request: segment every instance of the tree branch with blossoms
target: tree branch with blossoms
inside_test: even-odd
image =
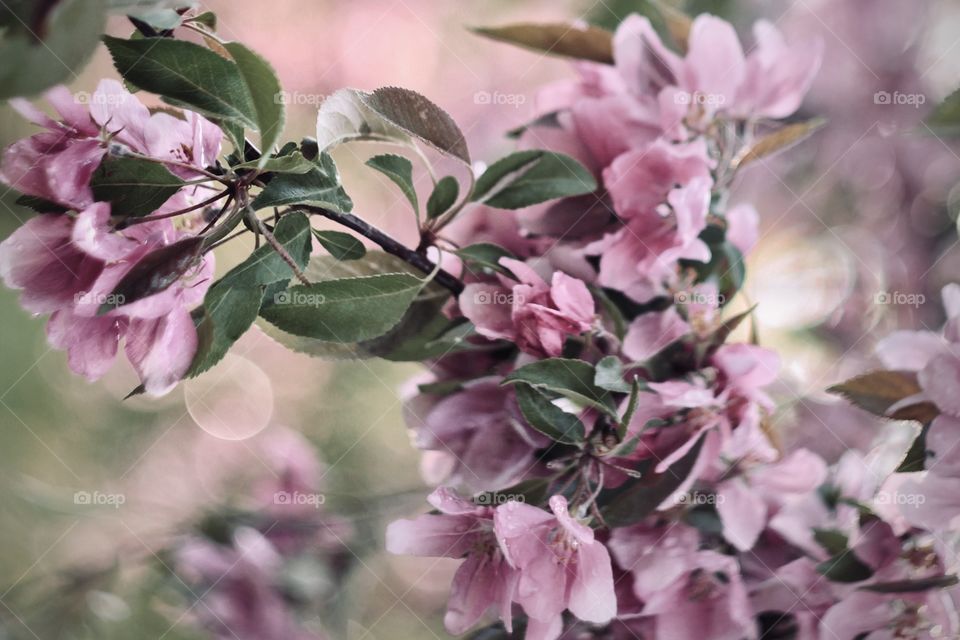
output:
[[[385,546],[390,553],[459,559],[444,622],[449,633],[548,640],[563,637],[722,638],[920,637],[933,629],[959,634],[956,611],[937,605],[957,584],[954,564],[941,546],[958,513],[928,506],[901,513],[884,502],[908,489],[938,505],[951,502],[957,477],[950,455],[956,419],[958,290],[943,291],[949,319],[943,334],[894,334],[880,345],[885,368],[834,387],[865,410],[919,425],[913,445],[881,476],[853,450],[832,466],[808,449],[781,450],[770,427],[780,356],[751,339],[736,341],[754,308],[734,312],[746,274],[745,257],[758,240],[759,215],[749,203],[730,205],[731,189],[745,169],[815,134],[822,120],[792,121],[822,62],[819,42],[790,42],[769,22],[755,25],[755,47],[745,51],[732,25],[716,17],[662,9],[659,20],[632,14],[614,32],[563,24],[525,24],[479,29],[479,35],[576,60],[576,77],[542,90],[538,117],[514,133],[518,149],[477,172],[462,130],[440,106],[408,88],[339,89],[319,107],[316,137],[285,142],[283,89],[269,62],[250,48],[217,35],[215,16],[182,10],[131,16],[135,38],[102,37],[120,79],[102,79],[85,108],[62,85],[44,89],[57,119],[18,97],[10,104],[42,131],[5,150],[0,176],[37,213],[0,245],[3,279],[30,312],[48,316],[48,337],[75,372],[93,381],[107,373],[122,346],[141,383],[132,393],[159,396],[216,366],[254,323],[289,349],[318,356],[379,358],[427,365],[406,401],[414,444],[428,453],[431,512],[388,525]],[[275,584],[276,566],[303,550],[247,512],[216,521],[170,549],[184,585],[216,582],[214,568],[242,562],[246,549],[257,551],[236,592],[224,587],[218,613],[201,618],[208,630],[224,624],[238,639],[308,637]],[[415,214],[417,246],[409,248],[355,212],[330,151],[362,142],[386,143],[399,152],[374,155],[365,164],[389,180]],[[214,249],[249,233],[258,244],[240,264],[216,277]],[[284,512],[293,532],[330,525],[324,517]],[[242,599],[251,592],[271,625],[249,623]],[[292,482],[305,496],[316,490],[316,473],[298,470]],[[431,175],[431,189],[424,203],[413,179],[418,169]],[[129,87],[162,98],[165,108],[149,110]],[[456,167],[449,176],[436,172],[431,154]],[[338,230],[314,228],[314,217],[333,222]]]

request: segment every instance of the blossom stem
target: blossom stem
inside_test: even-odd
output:
[[[128,218],[116,226],[118,230],[134,225],[179,216],[208,206],[219,200],[229,194],[230,190],[225,190],[197,204],[176,211],[155,215],[136,218]]]
[[[251,222],[254,222],[258,230],[259,235],[262,235],[266,241],[271,247],[287,264],[301,283],[305,285],[311,285],[310,281],[305,275],[296,262],[282,244],[278,242],[262,220],[257,217],[251,210],[248,210],[251,218]]]
[[[321,207],[308,205],[294,205],[292,209],[315,215],[319,215],[350,229],[367,238],[379,246],[386,252],[397,257],[426,274],[432,274],[437,266],[423,253],[410,249],[358,217],[351,214],[338,212]],[[438,269],[434,279],[437,283],[450,291],[455,295],[459,295],[464,290],[464,283],[458,278],[443,269]]]

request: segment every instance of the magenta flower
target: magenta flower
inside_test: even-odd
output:
[[[173,285],[156,294],[132,302],[101,316],[97,314],[123,276],[148,253],[186,237],[169,218],[133,225],[122,231],[112,230],[108,203],[93,203],[89,180],[106,151],[107,141],[151,157],[184,163],[171,169],[186,179],[200,175],[186,167],[202,168],[215,161],[223,134],[215,125],[195,114],[186,114],[183,120],[164,113],[153,114],[117,81],[103,80],[89,99],[89,111],[62,87],[46,94],[63,120],[58,123],[24,101],[16,101],[17,110],[47,131],[12,145],[4,153],[0,176],[9,186],[76,210],[77,215],[44,215],[31,219],[0,244],[0,275],[8,287],[21,290],[21,302],[31,313],[51,314],[47,335],[52,346],[66,350],[71,369],[93,381],[108,371],[121,342],[147,393],[158,395],[168,392],[188,370],[197,347],[197,334],[189,310],[201,302],[213,275],[213,261],[210,253]],[[175,211],[209,196],[208,188],[196,186],[182,189],[157,210],[161,213]]]
[[[679,524],[666,529],[650,529],[640,526],[616,529],[611,537],[610,548],[619,566],[633,575],[633,594],[643,605],[639,615],[654,620],[655,637],[679,640],[699,640],[703,638],[722,640],[739,640],[756,637],[755,622],[736,558],[715,552],[698,550],[699,538],[697,531]]]
[[[565,338],[582,334],[593,329],[596,312],[592,296],[583,282],[559,271],[554,272],[551,284],[547,284],[542,277],[526,264],[517,260],[501,258],[500,264],[511,270],[519,282],[498,274],[499,283],[476,283],[468,285],[459,298],[460,308],[464,316],[474,323],[479,333],[488,338],[514,341],[521,350],[533,355],[552,357],[561,355]]]
[[[554,495],[549,502],[553,515],[535,507],[514,501],[507,502],[496,509],[494,520],[497,540],[507,562],[520,574],[514,598],[528,615],[527,640],[552,640],[562,633],[562,612],[567,609],[580,620],[596,623],[606,623],[616,615],[617,607],[609,553],[604,545],[595,538],[593,530],[571,517],[565,497]]]
[[[498,490],[514,484],[539,467],[535,460],[535,450],[548,446],[549,439],[526,426],[517,406],[511,389],[491,381],[482,380],[439,399],[427,394],[416,395],[405,404],[404,413],[407,424],[411,429],[415,446],[432,453],[431,460],[444,471],[434,480],[441,482],[464,483],[475,490]]]
[[[512,628],[511,606],[519,576],[499,548],[494,533],[494,510],[490,507],[476,505],[462,499],[449,489],[439,487],[427,499],[441,514],[425,514],[413,520],[398,520],[389,525],[386,532],[386,548],[390,553],[432,557],[465,558],[454,576],[445,622],[447,630],[453,634],[462,634],[475,624],[490,607],[495,607],[508,630]]]

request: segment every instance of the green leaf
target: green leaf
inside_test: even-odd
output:
[[[935,132],[944,135],[957,135],[960,131],[960,88],[945,98],[924,121],[927,126]]]
[[[121,279],[114,288],[110,296],[110,300],[101,305],[97,313],[101,315],[119,307],[132,303],[165,290],[199,262],[203,246],[203,238],[198,236],[190,236],[149,253],[135,264]]]
[[[380,357],[396,361],[422,361],[426,359],[477,347],[466,340],[472,331],[472,325],[462,320],[451,321],[438,312],[450,296],[449,291],[432,282],[424,287],[396,326],[386,333],[373,339],[348,343],[338,343],[296,335],[281,330],[269,322],[260,322],[264,332],[290,350],[316,357],[338,360]],[[341,261],[329,255],[313,255],[305,272],[307,278],[314,282],[402,272],[421,274],[399,258],[380,251],[368,251],[362,259]]]
[[[614,392],[625,393],[630,393],[631,389],[631,385],[624,378],[623,364],[617,356],[606,356],[597,363],[595,372],[594,385],[602,389]]]
[[[869,579],[873,574],[873,570],[859,559],[852,551],[846,550],[817,565],[816,570],[832,581],[845,583],[858,582]]]
[[[407,158],[393,154],[383,154],[372,157],[365,163],[386,176],[399,187],[401,191],[413,207],[414,213],[419,211],[418,197],[414,186],[412,173],[413,169],[412,164]]]
[[[524,417],[533,428],[555,441],[568,444],[576,444],[582,442],[585,437],[585,427],[578,417],[564,411],[552,403],[551,399],[535,388],[524,384],[520,384],[515,387],[516,395],[519,407]]]
[[[347,233],[337,231],[323,230],[313,230],[313,234],[324,248],[335,258],[339,260],[354,260],[363,258],[366,253],[366,249],[363,243],[358,239]]]
[[[41,15],[42,21],[36,25],[36,8],[40,3],[24,4],[25,11],[11,11],[0,38],[0,99],[4,100],[18,96],[32,96],[53,86],[73,79],[87,62],[96,48],[105,27],[105,0],[63,0],[52,5],[52,9]]]
[[[848,544],[848,539],[847,535],[840,531],[833,529],[826,529],[814,528],[814,539],[828,553],[833,556],[841,553],[847,550]]]
[[[205,297],[203,306],[194,313],[200,343],[187,376],[191,377],[206,371],[222,359],[229,349],[254,322],[260,310],[265,288],[280,284],[285,287],[294,273],[286,262],[270,245],[263,245],[211,286]],[[310,226],[306,215],[296,213],[283,216],[274,229],[274,236],[300,268],[305,268],[310,256]]]
[[[106,155],[90,180],[95,200],[111,202],[111,215],[118,217],[142,217],[157,210],[184,185],[183,181],[158,162],[132,157]]]
[[[860,408],[879,416],[886,418],[888,409],[896,403],[906,398],[920,393],[921,389],[914,373],[897,371],[875,371],[858,376],[829,388],[829,392],[841,395]],[[930,420],[936,416],[935,412]]]
[[[478,243],[461,248],[455,252],[459,257],[469,263],[495,271],[507,273],[507,269],[498,262],[502,258],[516,258],[513,254],[502,247],[498,245],[490,243]]]
[[[597,183],[592,174],[576,160],[563,154],[537,150],[516,152],[492,164],[478,180],[471,199],[497,208],[518,209],[554,199],[591,193],[597,189]]]
[[[653,512],[683,484],[692,471],[705,441],[706,435],[703,435],[687,453],[662,473],[655,473],[651,470],[640,478],[626,482],[619,488],[602,492],[598,499],[604,519],[610,527],[628,526],[642,520]]]
[[[582,405],[592,406],[617,419],[615,403],[611,394],[595,385],[594,380],[596,374],[593,365],[581,360],[558,358],[549,358],[526,365],[515,370],[506,376],[502,384],[510,384],[523,383],[536,388],[560,394]]]
[[[956,575],[940,575],[940,576],[884,582],[877,582],[859,587],[860,590],[870,591],[880,593],[913,593],[931,590],[951,587],[957,585],[960,581]]]
[[[32,209],[39,213],[66,213],[69,209],[54,202],[36,196],[28,195],[21,195],[15,199],[15,204]]]
[[[351,342],[371,339],[384,334],[399,322],[426,282],[408,273],[392,273],[363,277],[328,281],[296,286],[277,294],[272,303],[261,311],[262,316],[282,330],[298,335],[333,342]]]
[[[223,45],[233,58],[246,85],[252,100],[255,113],[256,128],[260,134],[261,150],[260,167],[262,168],[266,163],[271,151],[280,139],[285,123],[285,107],[280,97],[282,88],[275,72],[267,60],[239,42],[230,42]]]
[[[241,163],[233,166],[233,170],[238,170],[261,169],[268,172],[275,173],[283,173],[302,174],[307,173],[316,168],[317,165],[303,156],[299,151],[296,151],[285,155],[275,156],[266,158],[262,157],[255,161]]]
[[[533,24],[524,23],[495,27],[473,28],[474,33],[499,41],[505,42],[543,53],[608,64],[613,64],[613,33],[599,28],[563,23]]]
[[[330,208],[340,212],[348,212],[352,207],[352,202],[340,183],[339,177],[330,155],[322,154],[320,160],[321,164],[303,174],[281,174],[274,177],[251,204],[256,209],[297,204],[308,204]]]
[[[394,87],[384,87],[368,93],[352,89],[340,89],[323,101],[319,110],[317,122],[317,143],[320,150],[326,150],[336,145],[353,140],[390,140],[400,143],[409,143],[412,137],[421,140],[441,152],[470,165],[469,153],[462,133],[450,116],[442,109],[423,96],[413,91]]]
[[[215,13],[210,11],[207,11],[189,19],[189,22],[192,22],[200,24],[204,26],[211,31],[215,31],[217,27],[217,17]]]
[[[159,95],[170,104],[191,109],[208,116],[238,123],[252,129],[258,128],[258,113],[244,77],[237,64],[200,45],[185,41],[159,37],[130,40],[104,36],[104,41],[112,56],[115,66],[124,79],[142,89]]]
[[[427,202],[427,218],[433,219],[438,217],[450,209],[455,203],[459,194],[459,184],[456,179],[451,176],[446,176],[437,182],[437,183]]]
[[[464,136],[452,118],[441,108],[417,92],[397,87],[385,87],[374,90],[371,94],[362,94],[360,98],[366,106],[400,129],[433,147],[440,152],[455,158],[470,166],[471,162]]]

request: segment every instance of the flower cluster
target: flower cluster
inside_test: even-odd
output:
[[[494,612],[508,633],[523,623],[527,639],[548,640],[562,636],[673,639],[949,637],[959,631],[942,599],[952,596],[952,554],[933,527],[897,508],[916,508],[925,492],[903,493],[914,479],[892,472],[907,453],[884,442],[868,454],[850,451],[833,467],[808,449],[780,451],[767,426],[775,405],[768,391],[778,378],[778,354],[754,344],[727,342],[746,314],[730,317],[726,304],[737,293],[742,257],[758,239],[758,215],[749,205],[727,206],[729,186],[750,146],[758,120],[789,117],[798,107],[819,65],[819,44],[788,44],[771,24],[757,24],[755,48],[746,56],[730,24],[708,15],[693,20],[684,56],[665,46],[646,18],[632,16],[614,34],[614,65],[578,62],[579,79],[545,88],[538,101],[539,117],[521,136],[521,145],[568,153],[600,178],[597,193],[521,209],[510,223],[482,204],[468,210],[448,231],[454,241],[494,244],[503,252],[495,262],[457,264],[467,285],[449,315],[468,319],[477,329],[465,348],[436,358],[406,403],[414,444],[424,450],[425,479],[441,486],[428,499],[436,512],[389,525],[386,546],[392,553],[463,558],[452,585],[445,622],[450,633],[462,634]],[[922,390],[941,410],[926,443],[937,454],[951,446],[960,360],[950,354],[953,311],[946,338],[924,334],[894,335],[881,349],[902,368],[917,369]],[[934,494],[949,501],[950,463],[920,482],[945,482]],[[451,486],[475,493],[472,501],[459,496]],[[946,292],[949,309],[956,306],[953,289]],[[940,515],[957,513],[955,500]]]
[[[133,301],[116,292],[117,284],[158,251],[193,237],[202,220],[202,212],[174,221],[170,214],[192,208],[215,193],[207,185],[185,183],[202,176],[203,169],[217,160],[222,136],[220,129],[203,117],[188,111],[180,118],[162,111],[153,113],[117,81],[104,79],[89,99],[89,108],[61,86],[50,90],[46,95],[62,120],[55,120],[21,99],[12,101],[14,108],[45,131],[11,145],[3,154],[0,177],[7,186],[35,199],[43,214],[29,220],[0,245],[0,276],[8,287],[21,290],[21,303],[30,313],[49,314],[48,335],[52,347],[67,350],[70,369],[94,381],[111,367],[121,342],[147,393],[158,395],[168,392],[187,372],[197,347],[197,336],[189,310],[201,302],[213,276],[213,256],[191,251],[157,289]],[[122,216],[112,215],[110,202],[97,201],[91,183],[106,157],[142,158],[165,166],[185,184],[153,208],[139,208]]]

